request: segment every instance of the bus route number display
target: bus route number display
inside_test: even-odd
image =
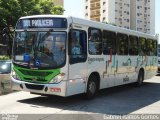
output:
[[[23,20],[23,26],[26,27],[48,27],[53,26],[53,20],[51,19],[40,19],[42,20],[36,19],[38,20]]]
[[[66,28],[67,26],[67,20],[63,18],[39,18],[35,19],[22,19],[18,21],[17,25],[17,29],[33,28]]]

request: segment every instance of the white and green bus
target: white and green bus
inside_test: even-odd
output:
[[[102,23],[77,18],[68,16],[46,15],[38,15],[34,16],[21,17],[16,24],[15,32],[15,36],[13,44],[13,67],[11,76],[12,80],[12,88],[15,90],[21,90],[39,94],[64,96],[63,97],[84,93],[87,98],[93,98],[98,90],[125,84],[134,83],[140,86],[144,80],[148,79],[156,75],[157,69],[157,38],[154,36],[118,27]]]

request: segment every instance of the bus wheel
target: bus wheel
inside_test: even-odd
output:
[[[140,70],[138,75],[138,79],[136,83],[137,88],[138,87],[142,85],[144,80],[144,72],[141,70]]]
[[[85,96],[87,99],[93,99],[95,96],[97,92],[97,85],[96,76],[92,75],[91,77],[90,75],[87,86],[87,90]]]

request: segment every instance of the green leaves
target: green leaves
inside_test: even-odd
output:
[[[8,32],[6,33],[5,33],[8,37],[7,45],[8,45],[10,49],[11,47],[12,49],[13,32],[12,34],[13,29],[10,28],[14,28],[18,19],[23,16],[35,15],[46,14],[56,14],[60,15],[63,14],[64,10],[63,7],[59,6],[54,6],[53,0],[0,0],[0,41],[2,41],[2,36],[5,34],[1,31],[5,28],[8,28]],[[0,60],[3,59],[8,59],[8,57],[6,56],[0,56]],[[10,50],[10,52],[8,53],[9,57],[11,54],[11,49]]]
[[[1,56],[0,54],[0,60],[9,60],[10,58],[10,57],[6,55],[7,56]]]
[[[63,7],[59,6],[54,6],[54,4],[53,0],[0,0],[0,28],[2,28],[12,26],[14,27],[15,25],[17,20],[22,16],[34,15],[45,14],[63,14],[64,10]]]

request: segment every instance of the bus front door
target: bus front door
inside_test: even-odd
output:
[[[73,29],[71,29],[69,35],[69,77],[68,75],[69,80],[67,86],[67,95],[72,95],[82,93],[84,93],[86,89],[86,84],[85,82],[87,78],[86,76],[87,74],[87,35],[85,30]],[[87,31],[87,28],[86,29]]]

